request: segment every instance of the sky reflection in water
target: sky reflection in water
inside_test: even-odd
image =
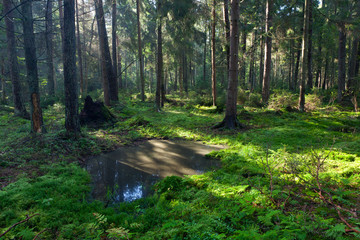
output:
[[[115,203],[126,201],[129,202],[147,196],[153,192],[151,186],[157,181],[167,176],[175,175],[179,176],[199,174],[216,167],[220,164],[217,160],[206,159],[204,156],[208,153],[214,150],[219,150],[224,147],[218,146],[210,146],[195,142],[179,142],[164,140],[150,140],[138,146],[126,147],[121,148],[113,152],[94,157],[89,159],[86,164],[86,168],[92,177],[93,190],[92,194],[93,198],[103,201],[108,201]]]

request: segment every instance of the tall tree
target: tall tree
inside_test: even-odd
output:
[[[162,25],[161,21],[162,21],[160,12],[162,7],[161,0],[157,0],[157,12],[158,16],[157,39],[157,74],[156,93],[156,106],[159,111],[161,108],[161,99],[162,95],[161,90],[162,90],[161,86],[163,75],[163,62],[162,43]]]
[[[299,109],[301,112],[305,111],[305,81],[307,76],[308,66],[307,58],[308,46],[309,26],[309,16],[310,0],[305,0],[303,13],[304,11],[303,30],[302,44],[301,55],[301,65],[302,63],[301,70],[301,79],[300,86],[299,105]]]
[[[32,3],[31,1],[21,0],[21,4],[23,29],[24,42],[25,58],[27,73],[27,79],[29,87],[30,99],[30,108],[31,130],[32,133],[40,133],[45,131],[43,123],[42,110],[40,104],[39,87],[38,78],[37,59],[36,55],[35,38],[33,28]]]
[[[75,0],[76,8],[76,22],[77,40],[77,46],[78,58],[78,62],[80,77],[80,94],[83,94],[83,85],[84,83],[83,78],[84,80],[83,73],[83,62],[82,51],[82,47],[80,35],[80,30],[79,17],[79,13],[78,0]]]
[[[309,4],[308,9],[309,7],[308,13],[309,17],[308,21],[308,42],[307,61],[307,84],[306,83],[307,89],[312,89],[313,87],[313,72],[312,65],[313,59],[312,52],[313,48],[312,46],[313,26],[313,19],[312,14],[313,16],[313,9],[312,11],[313,5],[312,0],[309,0]]]
[[[339,40],[338,59],[338,91],[337,100],[340,102],[342,99],[344,90],[345,90],[346,67],[346,32],[345,25],[344,23],[340,23],[338,27],[339,27]]]
[[[47,69],[48,72],[47,77],[47,81],[48,91],[49,95],[54,95],[55,93],[54,71],[53,56],[53,27],[52,14],[53,4],[51,0],[47,0],[46,15],[45,19],[46,29],[45,33],[46,35],[46,43]]]
[[[215,10],[216,6],[216,0],[213,0],[212,13],[212,29],[211,48],[211,54],[212,72],[212,77],[211,75],[212,83],[212,92],[213,102],[213,106],[216,106],[216,60],[215,49],[216,51],[215,41],[216,31],[215,33],[216,27],[216,14]]]
[[[141,34],[140,15],[140,0],[136,0],[137,22],[138,41],[138,54],[140,66],[140,81],[141,93],[141,97],[142,101],[145,101],[145,90],[144,71],[144,66],[143,62],[142,45]]]
[[[263,103],[267,103],[269,98],[270,92],[270,84],[271,62],[271,57],[272,39],[270,31],[271,30],[272,22],[272,16],[273,0],[266,0],[266,17],[265,34],[266,34],[264,54],[265,55],[264,60],[264,71],[262,83],[262,99]]]
[[[75,0],[64,0],[64,45],[63,49],[64,71],[64,78],[65,100],[65,127],[68,133],[76,133],[80,132],[80,127],[78,111],[78,87],[76,69],[76,49],[75,26]]]
[[[15,36],[15,30],[13,21],[13,13],[9,11],[12,9],[11,0],[3,0],[4,13],[8,13],[5,19],[6,30],[7,40],[7,51],[9,59],[9,66],[10,74],[12,85],[12,89],[15,115],[23,117],[29,117],[21,97],[21,86],[19,78],[19,70],[17,56]],[[4,91],[4,87],[2,90]],[[4,78],[3,81],[4,83]]]
[[[118,76],[116,75],[118,75],[117,68],[118,70],[117,53],[117,39],[116,32],[117,22],[116,13],[117,15],[116,6],[116,0],[112,0],[112,52],[113,70],[114,74],[117,80]]]
[[[99,43],[101,59],[102,78],[104,93],[104,98],[105,104],[109,106],[111,101],[118,101],[118,97],[117,92],[118,91],[116,77],[113,72],[113,68],[110,53],[107,34],[105,25],[105,21],[103,8],[103,4],[102,0],[94,0],[95,2],[96,15],[98,27]]]
[[[229,77],[227,93],[226,111],[224,120],[214,127],[223,127],[231,129],[242,126],[237,119],[237,103],[238,69],[238,60],[239,38],[239,0],[231,0],[230,36],[230,56]]]
[[[223,3],[223,10],[224,26],[225,38],[226,42],[225,44],[225,48],[227,63],[227,71],[229,70],[229,66],[230,50],[229,44],[230,40],[230,25],[228,11],[228,0],[224,0]]]

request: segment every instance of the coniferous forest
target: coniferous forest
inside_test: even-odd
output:
[[[74,0],[2,0],[0,6],[0,239],[268,239],[360,239],[360,117],[358,103],[360,99],[360,0]]]

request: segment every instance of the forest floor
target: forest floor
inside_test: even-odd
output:
[[[152,102],[141,102],[124,98],[109,110],[117,117],[118,122],[95,129],[83,127],[81,135],[76,138],[67,136],[64,127],[64,107],[60,102],[43,109],[47,133],[35,136],[29,135],[29,121],[14,116],[7,111],[0,109],[0,239],[62,239],[349,239],[360,238],[360,114],[341,109],[334,105],[323,105],[306,113],[250,107],[239,107],[239,119],[248,128],[236,130],[211,129],[224,116],[215,108],[198,105],[193,102],[177,100],[167,104],[161,113],[156,111]],[[222,169],[184,178],[174,177],[165,178],[154,186],[155,192],[153,196],[128,203],[123,203],[106,206],[102,202],[89,200],[90,190],[90,176],[80,165],[90,156],[113,150],[119,147],[154,138],[159,139],[182,139],[213,144],[228,145],[227,149],[209,153],[210,157],[221,159]]]

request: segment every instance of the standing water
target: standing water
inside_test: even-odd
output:
[[[211,159],[206,159],[204,156],[214,150],[219,150],[224,147],[218,146],[210,146],[195,142],[160,140],[149,140],[138,146],[126,147],[121,148],[113,152],[90,158],[86,163],[86,168],[92,177],[93,185],[93,190],[92,194],[93,198],[104,201],[109,201],[114,203],[126,201],[131,201],[145,197],[152,193],[151,187],[155,182],[168,176],[174,175],[179,176],[201,174],[208,170],[219,166],[219,161]]]

